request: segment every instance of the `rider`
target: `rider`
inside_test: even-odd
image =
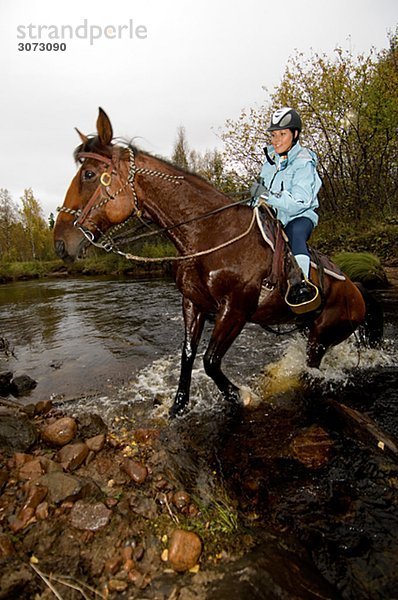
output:
[[[308,240],[314,227],[318,222],[318,216],[316,212],[318,205],[317,195],[322,183],[316,170],[317,158],[314,152],[300,145],[299,138],[302,127],[302,122],[300,116],[296,110],[289,107],[284,107],[275,111],[272,115],[270,125],[267,130],[271,135],[271,145],[263,149],[266,157],[260,175],[260,185],[254,188],[252,205],[256,205],[260,198],[275,209],[288,237],[291,250],[302,272],[302,281],[291,288],[289,298],[293,304],[299,305],[311,301],[317,292],[315,286],[308,284],[310,269],[310,256],[307,245]]]

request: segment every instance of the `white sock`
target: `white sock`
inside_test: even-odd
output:
[[[295,255],[295,258],[304,275],[307,279],[309,278],[310,266],[310,257],[306,255],[300,254],[299,255]]]

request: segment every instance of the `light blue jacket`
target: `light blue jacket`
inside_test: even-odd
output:
[[[316,169],[317,163],[317,158],[314,152],[302,146],[297,142],[288,153],[285,159],[277,154],[272,146],[266,147],[266,157],[260,175],[264,179],[264,184],[270,191],[267,201],[277,212],[278,219],[285,225],[297,217],[308,217],[316,226],[318,222],[318,216],[315,210],[319,205],[317,195],[321,185],[321,181]]]

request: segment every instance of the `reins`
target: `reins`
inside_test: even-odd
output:
[[[72,209],[68,207],[58,207],[57,210],[76,217],[74,224],[83,234],[91,244],[108,252],[113,252],[131,260],[142,262],[155,262],[187,260],[215,252],[242,239],[249,234],[256,219],[256,213],[254,209],[252,218],[248,228],[241,234],[223,243],[208,249],[187,255],[162,257],[157,258],[140,256],[124,252],[115,246],[115,242],[108,233],[103,234],[97,226],[89,217],[92,211],[102,207],[109,201],[115,199],[128,185],[132,191],[134,207],[133,213],[124,221],[116,225],[111,231],[122,228],[129,219],[136,217],[141,220],[142,213],[134,185],[135,175],[139,173],[156,177],[178,184],[182,182],[184,176],[172,175],[148,168],[136,167],[134,151],[128,146],[129,158],[129,172],[126,180],[116,192],[111,193],[110,186],[112,182],[112,175],[118,175],[118,170],[115,163],[114,154],[111,158],[92,152],[80,152],[76,158],[81,159],[91,158],[108,166],[101,174],[99,184],[91,197],[83,209]],[[222,206],[206,213],[154,231],[144,233],[127,240],[133,242],[140,239],[162,234],[187,224],[210,217],[222,211],[247,202],[249,198],[245,199]],[[100,232],[100,236],[104,237],[104,241],[95,241],[93,232],[83,227],[86,218]],[[105,190],[106,196],[102,195]]]

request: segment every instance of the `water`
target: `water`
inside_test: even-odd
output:
[[[240,516],[260,542],[270,532],[290,548],[291,538],[310,560],[314,574],[321,575],[343,599],[381,599],[396,597],[398,542],[398,461],[345,433],[324,400],[337,400],[369,415],[387,435],[398,437],[398,302],[396,287],[377,293],[384,306],[386,324],[383,350],[359,349],[354,336],[327,354],[320,370],[305,368],[305,341],[296,333],[279,337],[248,324],[224,359],[224,370],[237,385],[251,387],[259,399],[258,407],[231,421],[217,389],[204,373],[201,361],[212,326],[208,324],[194,365],[190,414],[186,419],[165,429],[164,437],[172,463],[186,485],[190,485],[204,500],[212,485],[211,473],[216,472],[229,496],[235,500]],[[52,398],[70,412],[93,410],[111,424],[117,414],[139,415],[143,423],[165,424],[177,384],[183,331],[180,296],[171,280],[132,280],[107,277],[20,282],[0,286],[1,335],[13,345],[15,356],[1,356],[0,370],[29,375],[39,383],[33,392],[19,401],[29,402]],[[332,445],[330,460],[319,469],[307,469],[292,456],[291,445],[294,438],[314,426],[323,428]],[[249,565],[264,564],[264,545],[248,557]],[[239,584],[231,573],[231,585],[223,597],[237,597]],[[271,560],[282,560],[280,555],[271,553]],[[210,597],[220,597],[216,589]]]

